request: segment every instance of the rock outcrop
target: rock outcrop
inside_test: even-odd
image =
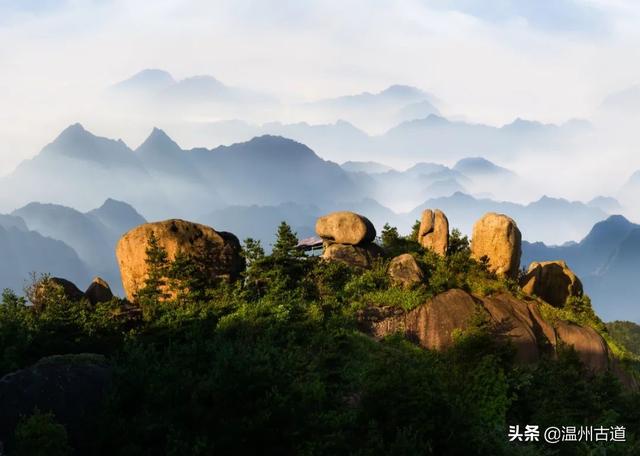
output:
[[[364,216],[349,211],[339,211],[320,217],[316,223],[316,232],[323,240],[324,247],[323,258],[329,261],[339,261],[358,268],[370,268],[374,259],[382,255],[382,249],[373,242],[376,236],[376,231],[372,223]]]
[[[504,340],[510,341],[516,349],[517,359],[523,362],[533,362],[539,359],[541,353],[538,342],[543,341],[554,332],[549,325],[547,333],[539,326],[548,325],[544,320],[532,314],[531,307],[536,304],[519,300],[507,293],[502,293],[495,296],[483,298],[481,303],[488,312],[495,327],[496,336]],[[555,343],[555,335],[551,338]]]
[[[521,255],[521,234],[514,220],[504,214],[488,213],[474,224],[471,243],[471,251],[472,257],[478,260],[487,256],[490,271],[512,278],[517,278]]]
[[[556,333],[559,341],[568,346],[573,346],[582,362],[589,368],[594,371],[602,371],[607,369],[609,365],[609,352],[607,343],[604,340],[593,328],[581,326],[567,321],[559,321],[555,323]]]
[[[355,213],[346,211],[338,211],[318,218],[315,228],[318,235],[324,240],[330,243],[356,245],[372,243],[375,239],[376,231],[372,223],[365,217]]]
[[[329,261],[339,261],[355,267],[367,269],[371,267],[374,260],[381,256],[382,252],[380,247],[375,244],[356,245],[344,244],[325,244],[323,258]]]
[[[583,287],[580,280],[564,261],[549,261],[545,262],[534,262],[529,265],[528,271],[521,284],[523,291],[528,294],[537,296],[556,307],[562,307],[566,302],[569,297],[576,296],[578,297],[583,295]]]
[[[87,289],[84,294],[85,298],[93,305],[104,302],[110,301],[114,296],[111,290],[109,285],[106,281],[99,277],[95,277]]]
[[[195,256],[206,259],[207,272],[213,278],[235,279],[244,268],[244,261],[241,255],[241,248],[239,240],[233,234],[225,232],[219,232],[210,227],[196,223],[177,219],[165,220],[167,221],[143,224],[127,232],[119,241],[116,248],[116,254],[119,265],[124,289],[129,300],[135,300],[137,292],[143,287],[147,276],[146,251],[149,241],[153,235],[157,240],[158,245],[165,249],[169,260],[173,260],[178,253],[190,256]]]
[[[442,350],[453,346],[455,330],[463,331],[469,329],[477,317],[489,319],[495,338],[512,343],[516,350],[516,359],[523,363],[531,363],[537,361],[545,353],[553,356],[563,346],[573,346],[585,366],[593,371],[603,371],[610,367],[608,346],[604,340],[595,330],[565,321],[549,322],[542,318],[535,300],[521,300],[506,292],[488,297],[477,297],[458,289],[453,289],[436,296],[421,306],[408,312],[392,307],[377,308],[371,307],[360,312],[359,319],[363,329],[377,339],[393,333],[400,332],[423,347],[435,350]]]
[[[423,282],[424,280],[424,274],[414,257],[410,254],[406,253],[395,257],[390,261],[387,272],[393,285],[400,286],[404,288],[411,288]]]
[[[438,209],[433,210],[427,209],[423,212],[419,229],[418,238],[419,243],[426,249],[431,250],[442,256],[446,255],[448,247],[449,237],[449,225],[448,220],[444,213]]]
[[[20,417],[31,415],[36,408],[42,411],[52,411],[60,423],[65,425],[71,438],[82,433],[86,417],[95,415],[111,382],[112,370],[103,355],[87,354],[49,356],[42,359],[32,366],[6,375],[0,379],[0,441],[7,439],[11,435]]]

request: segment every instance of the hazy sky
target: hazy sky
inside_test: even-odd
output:
[[[198,74],[210,74],[227,83],[266,91],[286,100],[303,100],[380,89],[394,83],[411,84],[431,92],[444,102],[446,113],[492,124],[507,123],[517,116],[558,123],[573,117],[589,117],[606,94],[640,82],[640,3],[635,0],[399,0],[394,2],[379,0],[274,1],[264,0],[152,0],[0,0],[0,174],[6,173],[22,159],[32,155],[69,123],[77,121],[91,107],[92,99],[106,87],[145,68],[164,68],[178,78]]]

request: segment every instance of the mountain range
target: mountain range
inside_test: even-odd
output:
[[[379,205],[396,207],[396,214],[385,207],[384,213],[407,229],[426,207],[438,207],[448,213],[454,225],[468,233],[474,220],[489,210],[513,215],[523,227],[525,238],[555,244],[582,238],[594,224],[610,213],[596,205],[545,197],[527,205],[498,201],[493,192],[500,190],[515,191],[521,183],[516,174],[481,157],[466,157],[450,168],[438,163],[418,163],[404,171],[390,170],[378,173],[352,172],[333,162],[322,159],[306,145],[283,137],[266,135],[241,143],[209,149],[203,148],[183,149],[162,130],[155,128],[144,142],[134,151],[122,141],[95,136],[76,123],[66,129],[34,158],[23,162],[12,174],[0,179],[0,210],[7,212],[35,201],[62,205],[86,212],[110,198],[130,204],[148,220],[176,217],[201,219],[216,211],[238,206],[275,206],[289,204],[322,208],[359,207],[362,201],[374,200]],[[551,218],[558,220],[553,226],[545,221]]]
[[[0,208],[5,211],[34,201],[51,202],[86,210],[109,198],[126,201],[153,219],[180,216],[186,217],[234,204],[278,204],[282,202],[342,201],[360,198],[358,185],[338,165],[322,159],[304,145],[282,137],[262,136],[243,143],[209,149],[199,148],[186,151],[181,149],[162,130],[154,129],[146,141],[136,150],[132,150],[121,141],[98,137],[88,132],[78,123],[66,129],[35,157],[20,164],[14,172],[0,180]]]
[[[330,119],[314,121],[252,123],[240,120],[230,120],[174,123],[169,124],[176,135],[186,141],[194,139],[204,144],[224,144],[245,141],[253,137],[266,134],[283,136],[306,144],[324,158],[340,162],[345,160],[389,162],[392,154],[394,163],[409,164],[424,161],[425,157],[440,161],[455,161],[469,156],[470,152],[492,160],[501,161],[514,158],[514,154],[535,152],[545,154],[551,151],[573,146],[578,140],[585,141],[593,132],[592,124],[582,120],[571,120],[560,125],[542,123],[534,121],[519,119],[499,127],[451,120],[435,113],[391,123],[389,128],[376,130],[372,133],[365,130],[343,112]]]

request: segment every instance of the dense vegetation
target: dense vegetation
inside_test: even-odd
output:
[[[182,455],[227,454],[356,454],[360,455],[471,454],[639,454],[640,395],[625,391],[611,374],[590,375],[571,349],[562,350],[557,360],[544,359],[536,365],[525,366],[514,363],[514,349],[495,341],[490,323],[480,317],[472,329],[459,334],[454,348],[440,353],[422,349],[396,335],[377,342],[358,331],[357,311],[370,305],[394,305],[409,309],[424,303],[428,297],[451,288],[461,288],[484,295],[503,289],[519,294],[517,283],[500,279],[487,272],[486,264],[470,259],[467,239],[454,230],[446,259],[420,249],[414,235],[404,238],[387,225],[380,239],[389,255],[412,251],[426,273],[427,284],[408,290],[392,287],[386,273],[386,258],[367,272],[305,256],[295,249],[296,237],[285,223],[269,256],[256,241],[246,239],[244,251],[248,265],[242,280],[232,283],[213,281],[202,273],[206,255],[168,261],[166,253],[152,238],[147,249],[150,276],[135,306],[117,299],[92,307],[86,301],[70,302],[58,287],[41,278],[31,287],[32,306],[12,292],[5,290],[0,307],[0,375],[23,368],[48,355],[66,353],[98,353],[106,355],[114,370],[114,382],[101,410],[78,429],[64,429],[46,409],[23,418],[7,448],[10,454],[70,454],[72,445],[77,454],[159,454]],[[541,443],[509,443],[507,437],[508,424],[627,426],[627,443],[567,443],[552,447]],[[607,332],[583,301],[561,315],[590,323]]]

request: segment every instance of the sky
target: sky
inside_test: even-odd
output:
[[[11,171],[20,161],[34,155],[66,126],[84,118],[107,87],[145,68],[163,68],[178,78],[207,73],[228,84],[264,91],[286,101],[296,102],[365,91],[378,91],[392,84],[410,84],[428,91],[441,100],[448,115],[501,126],[517,117],[560,123],[572,118],[591,118],[605,95],[640,83],[640,2],[629,0],[399,0],[392,2],[380,0],[155,0],[0,0],[0,175]]]

